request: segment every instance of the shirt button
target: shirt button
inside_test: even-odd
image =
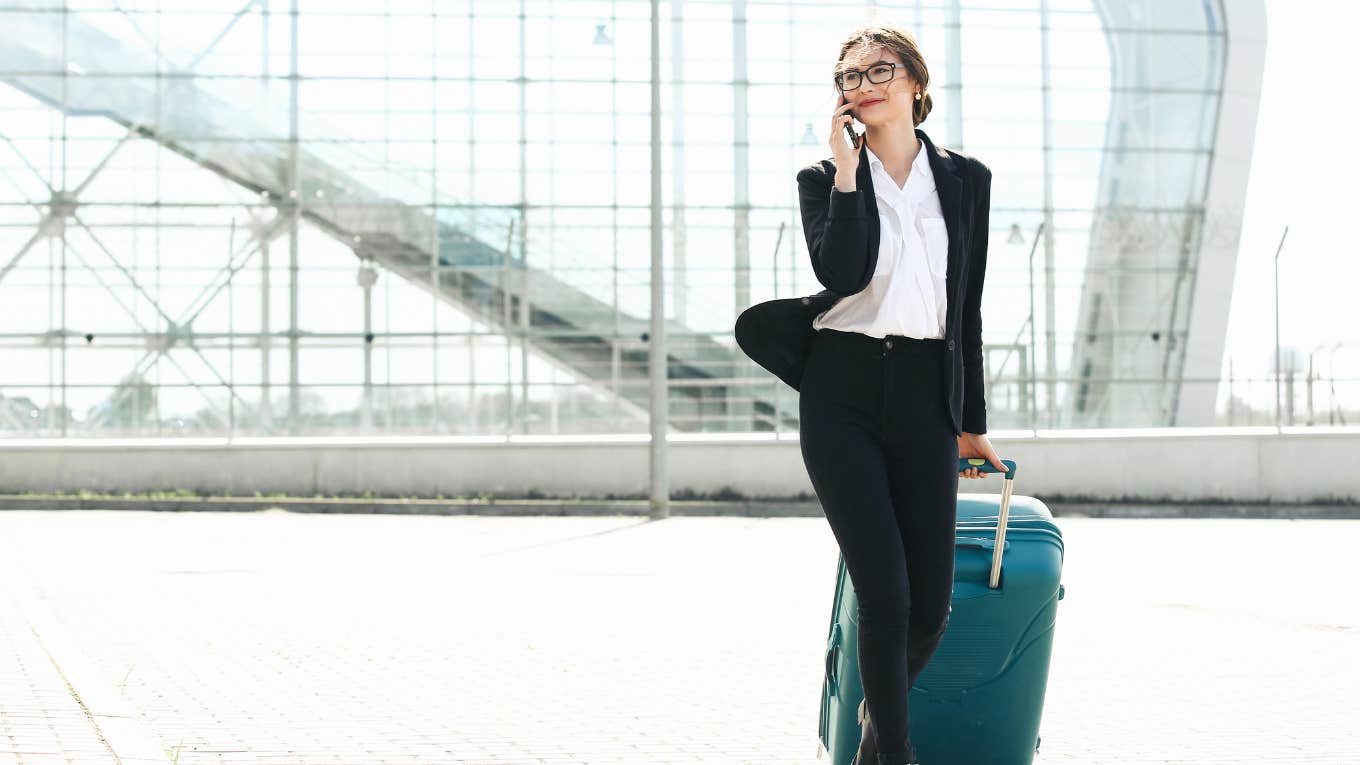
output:
[[[953,350],[955,346],[954,342],[951,338],[947,344],[947,346],[948,350],[952,351]]]
[[[891,340],[885,340],[885,348],[890,349],[892,348],[892,344]]]
[[[806,305],[810,304],[810,298],[805,296],[801,298],[801,304]]]

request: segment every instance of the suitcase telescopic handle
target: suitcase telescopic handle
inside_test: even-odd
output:
[[[998,589],[1005,543],[1009,507],[1016,468],[1015,460],[1001,459],[1002,464],[1008,469],[1004,473],[1004,477],[991,569],[989,577],[989,588]],[[1003,473],[985,458],[959,458],[959,472],[972,467],[984,473]]]
[[[970,468],[977,468],[979,472],[990,473],[997,473],[1004,472],[992,465],[990,461],[984,458],[970,457],[970,458],[959,458],[959,473]],[[1016,468],[1016,464],[1014,460],[1002,459],[1001,461],[1007,468],[1004,478],[1013,480]]]

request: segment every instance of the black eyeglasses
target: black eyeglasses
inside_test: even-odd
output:
[[[862,83],[863,76],[867,76],[870,82],[876,84],[887,82],[895,77],[895,71],[901,64],[886,62],[873,65],[865,70],[852,70],[841,73],[834,78],[837,85],[843,92],[857,89]]]

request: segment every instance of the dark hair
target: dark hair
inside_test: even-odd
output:
[[[891,50],[900,57],[907,74],[920,85],[922,96],[921,100],[912,99],[913,107],[912,113],[914,125],[919,125],[925,120],[932,108],[932,97],[928,89],[929,75],[925,62],[915,39],[910,32],[890,24],[873,23],[861,26],[852,31],[842,44],[838,60],[833,72],[833,78],[850,68],[844,62],[846,55],[852,51],[868,51],[880,46]]]

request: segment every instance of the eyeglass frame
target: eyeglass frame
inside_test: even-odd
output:
[[[847,70],[836,75],[833,80],[842,93],[855,90],[862,86],[864,80],[867,79],[873,84],[881,84],[892,81],[896,76],[896,69],[905,65],[895,62],[879,61],[862,70],[853,69]],[[891,72],[890,77],[880,82],[873,81],[868,75],[869,70],[885,65],[889,66]],[[846,89],[843,85],[843,78],[849,73],[855,73],[861,75],[860,83],[853,88]]]

